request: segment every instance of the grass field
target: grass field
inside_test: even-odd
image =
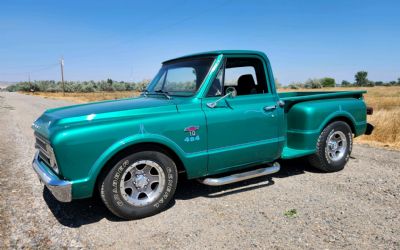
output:
[[[365,96],[366,104],[374,108],[374,113],[372,116],[368,116],[368,121],[376,127],[372,135],[367,136],[363,136],[356,138],[356,142],[366,143],[376,146],[388,147],[396,149],[400,149],[400,87],[396,86],[397,87],[382,87],[360,88],[329,88],[324,90],[328,91],[333,90],[337,91],[354,90],[358,90],[363,89],[369,91]],[[34,93],[37,95],[47,98],[63,99],[81,103],[101,100],[116,99],[124,98],[138,95],[138,92],[123,91],[125,92],[108,92],[86,93],[66,93],[64,97],[62,93]],[[280,89],[279,91],[316,91],[307,89],[297,90]]]

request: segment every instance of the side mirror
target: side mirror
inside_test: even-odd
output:
[[[226,94],[215,101],[213,102],[207,103],[207,106],[210,108],[215,108],[217,106],[218,102],[228,97],[229,97],[233,98],[237,96],[237,92],[235,88],[233,87],[228,87],[226,90]]]
[[[236,97],[237,95],[237,90],[233,87],[228,87],[226,90],[226,95],[228,95],[232,98]]]

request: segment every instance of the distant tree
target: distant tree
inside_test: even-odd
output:
[[[346,87],[350,86],[351,84],[349,81],[343,80],[341,84],[341,86]]]
[[[16,84],[11,84],[13,85],[10,85],[6,87],[6,91],[10,92],[14,92],[18,91],[17,86]]]
[[[125,83],[121,82],[118,82],[114,84],[114,89],[117,91],[124,91],[126,90],[126,86]]]
[[[82,84],[82,89],[81,91],[86,93],[90,92],[94,92],[95,90],[94,85],[91,83],[84,83],[86,84]]]
[[[285,87],[287,88],[294,89],[298,89],[305,88],[305,85],[303,83],[299,82],[293,82],[291,83]]]
[[[369,82],[369,80],[367,78],[368,72],[364,71],[360,71],[356,73],[355,78],[355,85],[358,86],[367,86]]]
[[[322,78],[320,81],[320,82],[323,88],[324,87],[335,87],[336,83],[334,78],[324,77],[326,78]]]
[[[369,87],[374,87],[375,86],[375,82],[373,81],[368,80],[368,82],[366,86]]]
[[[108,79],[105,81],[103,80],[98,83],[97,82],[98,88],[101,91],[113,91],[114,89],[113,84],[113,80],[109,79]]]
[[[375,84],[377,86],[381,86],[385,84],[381,81],[376,81]]]
[[[76,81],[65,81],[65,91],[69,93],[74,92],[87,92],[110,91],[124,91],[141,90],[145,89],[150,81],[146,79],[136,83],[132,82],[114,81],[111,78],[106,80],[96,81],[82,81],[84,82]],[[32,91],[55,92],[62,92],[62,83],[51,80],[39,80],[41,81],[27,82],[19,82],[9,86],[4,90],[11,92],[18,91],[28,92]]]
[[[69,92],[83,92],[83,84],[77,83],[75,83],[71,85],[70,88],[66,88],[70,90]]]
[[[114,91],[114,87],[113,85],[114,81],[112,79],[108,78],[107,80],[106,91]]]
[[[150,82],[150,80],[144,79],[146,80],[142,80],[142,81],[135,84],[134,90],[138,91],[142,91],[146,89],[147,86]]]
[[[313,89],[322,88],[321,80],[319,79],[308,79],[304,84],[304,86],[305,88],[309,88]]]
[[[400,78],[398,78],[397,81],[397,85],[400,85]]]
[[[287,86],[291,89],[299,89],[298,85],[294,84],[290,84]]]

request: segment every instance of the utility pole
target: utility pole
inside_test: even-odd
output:
[[[28,71],[28,81],[30,90],[32,93],[32,88],[30,76],[30,74]]]
[[[64,76],[64,61],[63,56],[60,61],[61,67],[61,76],[62,82],[63,96],[65,96],[65,91]]]

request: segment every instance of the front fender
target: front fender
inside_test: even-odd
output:
[[[185,153],[175,142],[168,138],[164,136],[157,134],[136,134],[138,135],[133,135],[116,142],[104,151],[96,161],[91,168],[89,172],[89,179],[97,178],[98,175],[107,162],[115,155],[122,150],[130,146],[141,143],[155,143],[163,145],[169,148],[177,154],[180,159],[185,158]]]
[[[202,151],[194,153],[185,153],[175,142],[168,138],[159,134],[148,134],[138,134],[130,136],[116,142],[106,149],[97,159],[91,167],[87,178],[73,181],[72,190],[73,198],[75,199],[84,198],[92,196],[98,176],[109,160],[120,151],[132,145],[143,143],[154,143],[163,145],[173,151],[181,160],[185,168],[187,176],[189,179],[205,175],[206,173],[206,168],[200,166],[206,166],[207,162],[207,151]]]

